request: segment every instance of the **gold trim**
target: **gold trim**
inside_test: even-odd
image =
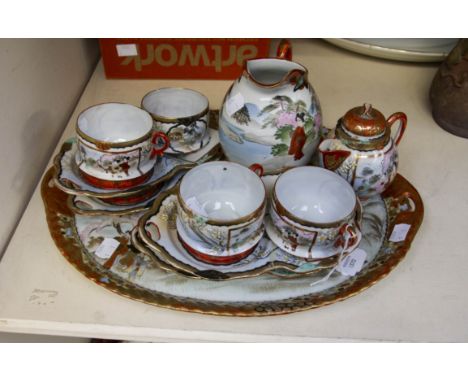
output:
[[[279,176],[275,181],[272,192],[272,201],[275,208],[279,216],[285,216],[289,219],[303,226],[314,229],[315,228],[338,228],[342,224],[350,220],[354,215],[356,211],[358,200],[357,195],[355,198],[355,204],[352,211],[347,216],[342,219],[333,222],[327,223],[318,223],[302,219],[292,213],[285,208],[279,201],[277,197],[276,190],[276,186]]]
[[[179,87],[165,87],[156,89],[149,92],[144,95],[141,101],[141,109],[149,113],[154,121],[165,123],[185,123],[198,120],[203,117],[209,113],[209,101],[207,97],[200,92],[192,89]],[[162,90],[168,90],[166,89],[188,90],[197,93],[203,97],[207,101],[207,105],[205,109],[198,113],[189,116],[179,117],[166,117],[153,113],[146,109],[143,105],[144,99],[151,94],[155,93]]]
[[[67,201],[67,205],[70,210],[76,214],[82,215],[93,216],[107,215],[118,216],[126,215],[135,213],[143,211],[149,208],[147,204],[149,204],[152,203],[151,197],[149,198],[148,203],[144,205],[137,207],[131,207],[120,210],[108,210],[102,209],[84,210],[77,206],[74,201],[77,195],[68,195]]]
[[[166,174],[150,183],[137,186],[127,190],[120,190],[108,192],[97,192],[86,190],[72,188],[71,186],[61,183],[60,179],[61,167],[61,159],[65,153],[71,149],[73,143],[65,142],[60,151],[54,158],[54,174],[53,178],[55,183],[59,189],[68,194],[75,195],[83,195],[93,197],[100,199],[106,199],[118,197],[124,197],[136,195],[140,193],[145,192],[163,182],[172,178],[176,174],[181,171],[190,169],[196,166],[198,163],[190,163],[177,165]],[[75,160],[72,160],[72,165],[76,166]]]
[[[260,206],[255,210],[251,213],[243,217],[233,220],[214,220],[210,219],[206,221],[206,225],[221,226],[225,226],[227,227],[241,225],[241,224],[245,225],[257,219],[262,213],[266,206],[266,190],[265,195],[263,200]],[[180,187],[177,190],[177,198],[179,203],[181,207],[188,216],[192,219],[199,215],[197,214],[188,207],[183,200],[180,194]],[[235,228],[241,228],[240,226]]]
[[[96,139],[88,135],[81,130],[78,124],[78,121],[81,115],[90,109],[94,107],[109,104],[116,104],[127,105],[132,106],[143,111],[147,113],[147,111],[143,109],[133,105],[125,103],[119,102],[106,102],[93,105],[81,111],[77,118],[76,127],[76,131],[78,136],[84,140],[93,144],[100,150],[107,150],[111,148],[124,148],[136,145],[150,139],[154,131],[153,130],[152,126],[150,126],[150,130],[144,136],[131,140],[123,142],[109,142]]]
[[[77,245],[74,237],[66,236],[63,232],[63,218],[73,220],[73,214],[67,206],[65,200],[66,194],[50,183],[53,177],[53,169],[49,169],[42,180],[41,193],[44,203],[47,221],[51,235],[62,255],[73,266],[86,277],[101,286],[124,297],[159,307],[182,311],[224,316],[258,317],[284,314],[303,311],[328,305],[350,298],[364,291],[384,278],[402,261],[409,249],[423,220],[424,210],[423,203],[417,190],[404,178],[398,174],[390,186],[383,194],[383,198],[396,198],[404,194],[410,196],[415,205],[415,210],[411,212],[400,212],[392,224],[388,224],[385,236],[387,241],[397,218],[399,224],[403,222],[411,225],[406,239],[389,254],[379,251],[375,260],[355,276],[348,279],[337,288],[328,293],[317,293],[271,301],[261,301],[217,302],[170,295],[140,287],[112,274],[109,270],[102,268],[85,255]],[[289,277],[285,277],[282,282],[286,282]]]
[[[216,281],[227,280],[242,279],[254,277],[279,269],[295,272],[297,267],[291,264],[278,261],[270,262],[258,268],[249,271],[239,272],[221,272],[214,270],[201,271],[190,265],[184,263],[173,257],[164,247],[153,241],[146,231],[145,227],[148,220],[153,216],[159,213],[163,201],[170,195],[176,195],[177,191],[177,186],[160,194],[155,201],[152,208],[145,213],[139,220],[137,225],[138,229],[138,234],[139,240],[148,248],[142,248],[146,254],[153,257],[157,257],[159,261],[163,261],[166,265],[170,265],[174,271],[179,272],[187,273],[197,278]],[[326,270],[336,265],[332,258],[322,259],[321,265],[308,272],[300,272],[303,276],[317,273],[321,271]]]
[[[88,141],[79,139],[76,141],[77,145],[83,145],[92,150],[97,151],[95,152],[105,153],[111,155],[115,155],[131,153],[131,152],[138,151],[141,153],[142,149],[142,147],[129,148],[129,149],[114,152],[110,152],[107,150],[100,148],[96,147],[95,145],[91,145]],[[82,137],[77,137],[80,138]]]
[[[257,209],[247,215],[234,220],[214,220],[210,219],[206,221],[206,224],[216,226],[230,226],[237,225],[246,224],[258,218],[266,207],[267,201],[267,192],[265,184],[260,180],[263,187],[264,193],[263,201]],[[181,207],[188,216],[192,219],[199,215],[193,211],[187,206],[182,197],[180,193],[180,186],[177,189],[177,198],[179,203]]]
[[[308,230],[302,227],[296,226],[284,219],[284,217],[280,215],[273,205],[272,206],[279,218],[287,225],[292,228],[310,233],[315,233],[314,237],[309,246],[308,251],[309,256],[313,255],[312,254],[312,249],[314,246],[319,234],[316,229]],[[362,217],[363,211],[361,203],[358,198],[358,205],[356,211],[356,215],[353,220],[356,226],[362,235],[361,228]],[[306,257],[291,254],[292,256],[296,256],[309,263],[320,263],[325,260],[338,260],[340,255],[336,254],[323,259],[305,258]],[[294,244],[287,238],[283,234],[280,230],[281,229],[273,224],[272,226],[283,240],[287,240],[290,244]],[[343,255],[343,260],[351,252],[347,251]],[[339,228],[339,226],[331,228]],[[338,261],[335,261],[335,266]]]
[[[289,71],[283,77],[283,78],[276,82],[271,84],[266,84],[259,82],[253,77],[248,68],[247,62],[246,60],[244,67],[242,75],[248,78],[254,83],[259,86],[265,88],[273,88],[281,85],[288,81],[290,77],[291,71],[297,70],[303,72],[304,82],[306,84],[308,84],[308,69],[303,65],[297,62],[281,58],[273,57],[269,58],[261,58],[251,59],[247,61],[249,62],[264,60],[274,60],[291,63],[298,65],[303,69],[296,68]]]
[[[387,145],[391,138],[390,134],[390,130],[387,130],[383,136],[374,139],[370,139],[366,141],[363,141],[358,138],[354,138],[348,134],[340,123],[336,128],[336,137],[346,146],[352,149],[366,151],[381,150]]]

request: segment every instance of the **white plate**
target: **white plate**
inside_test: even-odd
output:
[[[438,62],[443,61],[448,54],[458,41],[458,39],[333,39],[329,38],[325,40],[334,45],[351,51],[369,56],[399,61],[418,62]]]

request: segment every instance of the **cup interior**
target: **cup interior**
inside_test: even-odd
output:
[[[176,88],[162,88],[149,93],[142,99],[142,107],[147,111],[157,117],[170,118],[187,118],[201,113],[208,108],[208,99],[202,94],[196,91],[190,89]]]
[[[227,222],[244,218],[257,210],[264,202],[266,194],[263,183],[259,177],[252,171],[243,166],[232,162],[218,161],[200,165],[190,170],[184,177],[180,185],[180,196],[185,206],[198,215],[204,216],[210,220]]]
[[[96,105],[85,110],[79,115],[77,124],[79,130],[87,136],[95,140],[113,143],[121,143],[138,139],[143,137],[151,131],[153,122],[151,116],[145,111],[132,105],[117,103],[105,103],[107,104]]]
[[[331,171],[319,167],[305,166],[291,169],[282,174],[277,180],[274,190],[278,202],[292,215],[311,224],[315,223],[324,224],[337,222],[343,220],[352,213],[356,205],[356,196],[354,190],[347,181],[340,176]]]

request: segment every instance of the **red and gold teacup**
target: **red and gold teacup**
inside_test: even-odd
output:
[[[284,249],[290,253],[302,257],[310,257],[316,247],[348,247],[343,250],[356,246],[361,238],[360,228],[362,212],[362,207],[352,187],[343,178],[331,171],[319,167],[303,166],[288,170],[279,176],[274,186],[270,211],[271,221],[285,243]]]
[[[105,103],[93,106],[85,110],[79,115],[76,128],[78,149],[75,158],[79,173],[86,182],[98,188],[107,189],[127,189],[142,184],[151,177],[158,155],[162,155],[169,145],[169,140],[164,133],[154,131],[152,117],[145,111],[132,105],[120,103]]]
[[[201,261],[212,264],[225,265],[240,261],[254,251],[264,232],[263,222],[266,206],[266,192],[262,181],[254,172],[236,163],[219,161],[202,164],[192,169],[183,178],[178,191],[178,210],[177,229],[179,238],[187,251],[194,257]]]

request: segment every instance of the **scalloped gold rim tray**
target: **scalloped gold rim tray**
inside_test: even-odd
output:
[[[261,301],[224,301],[204,300],[191,297],[179,296],[148,289],[133,283],[110,271],[109,263],[99,264],[83,254],[83,249],[72,234],[67,233],[67,221],[74,220],[74,215],[67,205],[67,194],[57,188],[52,180],[54,169],[49,169],[42,180],[41,191],[45,207],[47,220],[52,237],[63,256],[79,271],[86,277],[109,290],[122,296],[157,306],[181,311],[230,316],[268,316],[302,311],[327,305],[352,297],[373,285],[385,277],[400,263],[407,253],[423,219],[423,203],[416,189],[402,176],[398,174],[392,185],[383,195],[387,211],[387,229],[384,242],[375,258],[360,272],[356,276],[347,278],[345,281],[330,289],[289,298]],[[395,224],[405,223],[411,226],[404,242],[397,243],[389,242],[388,238]],[[412,211],[402,207],[404,198],[412,201]],[[188,282],[196,283],[201,281],[187,278]],[[286,279],[278,279],[278,282],[290,282]]]

